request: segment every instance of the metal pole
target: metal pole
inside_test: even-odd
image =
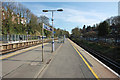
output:
[[[44,49],[43,42],[44,44],[43,38],[44,40],[43,36],[44,38],[44,31],[43,26],[44,28],[44,23],[42,23],[42,63],[43,61],[43,57]]]
[[[55,48],[54,43],[54,31],[53,20],[53,10],[52,13],[52,33],[53,31],[52,36],[52,40],[53,38],[52,43],[52,53],[54,50],[54,46]]]
[[[65,34],[63,38],[63,44],[65,41]]]
[[[27,32],[27,42],[28,40],[28,30]]]

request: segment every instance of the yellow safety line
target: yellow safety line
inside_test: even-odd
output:
[[[38,47],[42,46],[42,43],[40,46],[36,46],[24,51],[18,52],[17,52],[14,54],[9,54],[4,57],[5,56],[0,56],[3,58],[0,58],[0,60],[13,56],[19,54],[30,50]],[[44,45],[45,45],[49,43],[44,43]]]
[[[96,78],[97,80],[101,80],[99,78],[90,66],[87,62],[79,52],[76,48],[77,47],[74,47],[72,43],[71,43],[74,48],[82,59],[90,70]]]

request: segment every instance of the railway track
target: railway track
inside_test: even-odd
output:
[[[95,57],[105,64],[113,70],[120,75],[120,64],[107,57],[92,49],[88,47],[81,44],[77,44],[83,48]]]

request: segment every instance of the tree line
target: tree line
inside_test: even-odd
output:
[[[114,38],[117,42],[117,39],[120,39],[120,16],[115,16],[110,18],[109,18],[103,21],[98,24],[94,24],[93,26],[88,26],[84,25],[82,29],[78,27],[74,27],[76,28],[72,29],[72,33],[70,37],[73,38],[81,38],[79,37],[88,38],[99,38],[97,39],[102,38]]]
[[[3,2],[2,5],[2,33],[3,35],[12,34],[27,35],[27,34],[30,35],[40,36],[42,33],[42,22],[43,22],[48,25],[52,27],[49,23],[49,18],[45,16],[42,16],[38,17],[30,11],[30,10],[20,3],[16,2]],[[57,37],[58,35],[62,35],[64,34],[68,36],[69,36],[69,32],[68,32],[65,30],[59,29],[55,29],[55,33],[56,31],[55,36]],[[48,37],[50,37],[52,33],[52,32],[45,30],[44,29],[45,34],[44,35]]]

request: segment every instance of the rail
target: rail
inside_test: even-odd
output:
[[[108,66],[120,75],[120,64],[105,56],[101,54],[96,51],[91,49],[88,47],[81,44],[79,45],[86,50],[98,59]]]

